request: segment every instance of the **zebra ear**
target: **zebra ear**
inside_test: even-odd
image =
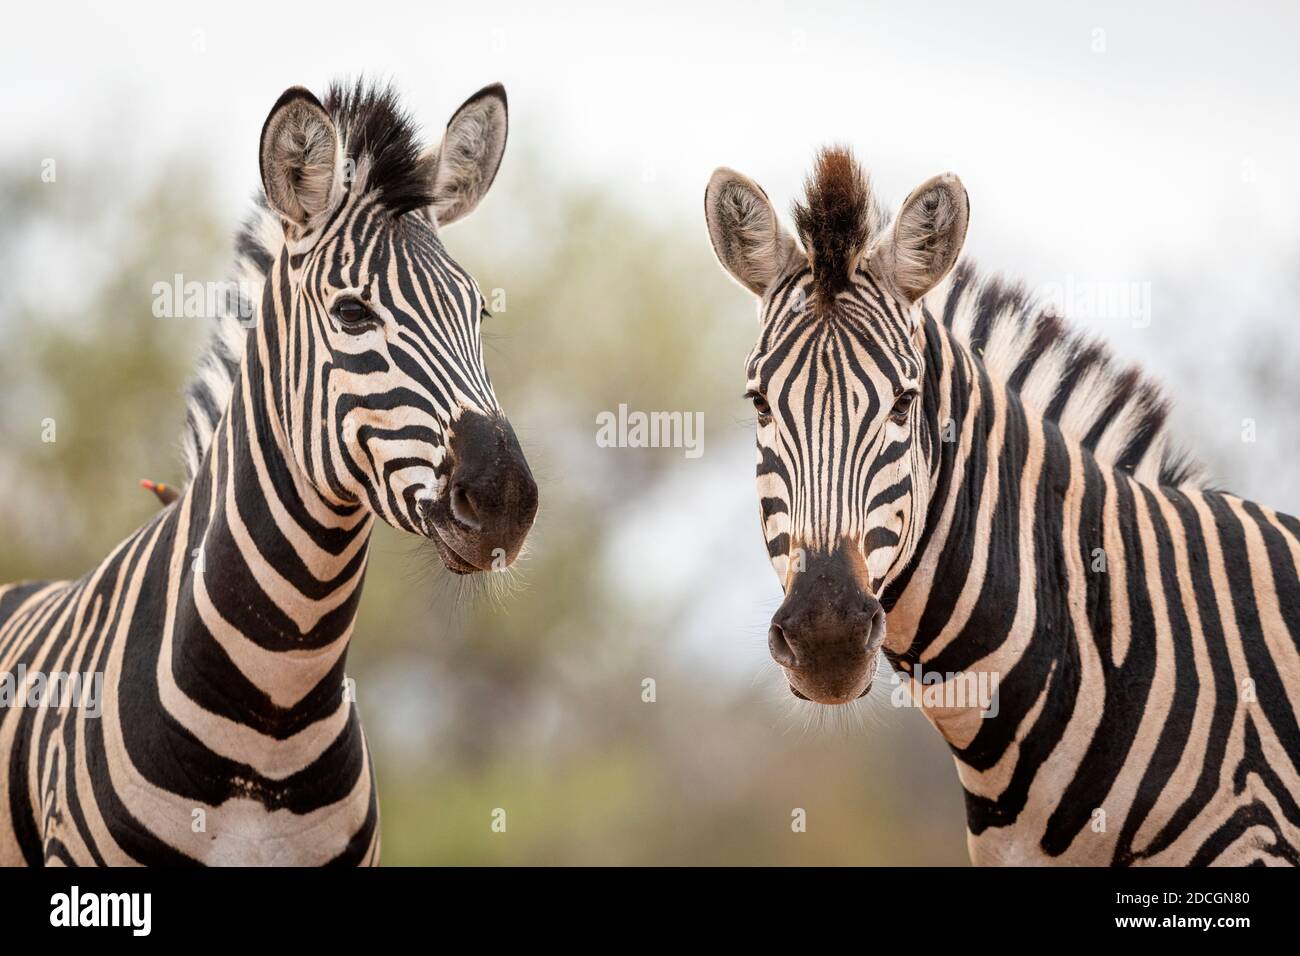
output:
[[[934,287],[956,263],[963,246],[969,218],[969,201],[964,187],[957,175],[946,173],[929,179],[910,194],[897,215],[893,227],[870,257],[872,267],[881,277],[890,281],[911,302],[917,301]]]
[[[260,140],[260,171],[267,203],[281,216],[301,227],[333,208],[342,193],[340,144],[336,128],[330,116],[312,93],[301,87],[291,87],[280,97],[265,121]]]
[[[713,248],[723,268],[743,286],[761,298],[783,271],[797,247],[793,238],[784,230],[766,193],[750,179],[728,168],[720,167],[711,176],[705,195],[705,216]]]
[[[433,171],[433,203],[430,210],[438,225],[448,225],[468,215],[479,203],[494,181],[505,150],[508,128],[508,108],[505,88],[499,83],[487,86],[473,95],[454,113],[447,126],[442,143],[429,157]]]

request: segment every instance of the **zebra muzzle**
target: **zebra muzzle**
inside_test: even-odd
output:
[[[831,554],[809,555],[804,570],[797,573],[788,587],[784,601],[772,619],[768,637],[770,655],[784,669],[792,693],[798,698],[824,704],[842,704],[862,696],[869,690],[886,629],[885,614],[878,600],[860,584],[853,562],[844,547]]]
[[[452,571],[463,574],[504,568],[514,562],[533,524],[538,505],[538,491],[530,469],[510,424],[501,415],[489,416],[467,410],[457,417],[449,443],[453,464],[445,495],[425,505],[421,517],[425,526],[429,527],[444,564]]]

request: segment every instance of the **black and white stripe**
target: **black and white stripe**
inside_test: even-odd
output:
[[[484,89],[456,112],[439,149],[422,154],[390,91],[358,86],[334,88],[323,104],[300,88],[285,93],[267,121],[261,151],[265,197],[238,241],[239,269],[261,286],[257,321],[247,330],[227,316],[203,360],[191,398],[186,444],[191,479],[181,496],[80,581],[0,588],[0,672],[103,674],[103,716],[72,705],[0,710],[0,863],[128,864],[133,863],[375,863],[379,856],[378,805],[367,747],[344,675],[375,517],[431,540],[451,571],[465,573],[505,566],[517,555],[537,509],[536,487],[483,368],[479,331],[484,302],[473,280],[448,254],[437,230],[471,210],[492,182],[505,141],[505,97],[499,86]]]
[[[802,244],[783,231],[763,192],[739,174],[720,169],[706,193],[706,216],[722,265],[761,298],[759,339],[748,365],[748,389],[759,405],[758,482],[765,538],[786,596],[772,623],[771,648],[797,695],[828,704],[848,701],[869,689],[879,648],[899,672],[937,674],[950,685],[980,674],[998,677],[996,707],[911,691],[953,751],[966,798],[970,853],[977,864],[1300,864],[1300,520],[1209,488],[1168,442],[1164,406],[1154,388],[1012,290],[954,264],[966,229],[966,195],[953,176],[932,179],[909,197],[891,226],[882,225],[863,175],[844,151],[824,153],[798,216]]]

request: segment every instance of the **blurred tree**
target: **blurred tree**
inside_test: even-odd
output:
[[[53,185],[11,170],[0,174],[0,220],[6,221],[5,262],[21,262],[26,240],[46,259],[42,271],[58,277],[59,287],[27,282],[21,274],[8,281],[0,325],[0,431],[0,536],[7,544],[0,552],[0,579],[80,576],[157,508],[157,502],[135,486],[140,476],[175,482],[180,476],[176,443],[183,418],[181,392],[197,342],[205,332],[201,320],[153,316],[153,285],[178,273],[201,282],[222,279],[229,248],[227,220],[208,205],[209,179],[201,170],[173,164],[141,196],[115,196],[112,173],[99,168],[89,181],[65,171]],[[87,236],[98,244],[95,261],[77,253]]]

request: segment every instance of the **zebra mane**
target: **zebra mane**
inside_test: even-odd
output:
[[[253,200],[253,209],[236,234],[230,286],[221,301],[217,322],[196,363],[194,375],[186,390],[187,417],[180,443],[187,482],[194,477],[211,441],[212,433],[229,403],[246,345],[248,332],[260,306],[264,284],[285,236],[278,215],[268,207],[264,193],[259,189]],[[417,126],[399,104],[395,90],[359,79],[350,83],[334,82],[322,103],[336,125],[344,155],[353,172],[352,189],[372,194],[394,217],[429,206],[433,202],[431,166],[419,142]]]
[[[352,161],[356,179],[352,188],[371,193],[395,216],[430,206],[433,201],[432,163],[424,158],[416,125],[399,104],[396,92],[389,86],[379,86],[359,79],[350,84],[333,82],[322,104],[335,123],[345,156]]]
[[[1135,367],[1120,365],[1104,344],[1070,326],[1050,307],[1038,307],[1021,285],[1006,283],[997,277],[981,278],[970,261],[962,261],[938,287],[926,295],[922,303],[956,340],[964,344],[994,378],[1002,381],[1026,403],[1079,443],[1099,461],[1131,475],[1148,486],[1206,486],[1202,468],[1171,441],[1167,426],[1169,406],[1159,386]]]

